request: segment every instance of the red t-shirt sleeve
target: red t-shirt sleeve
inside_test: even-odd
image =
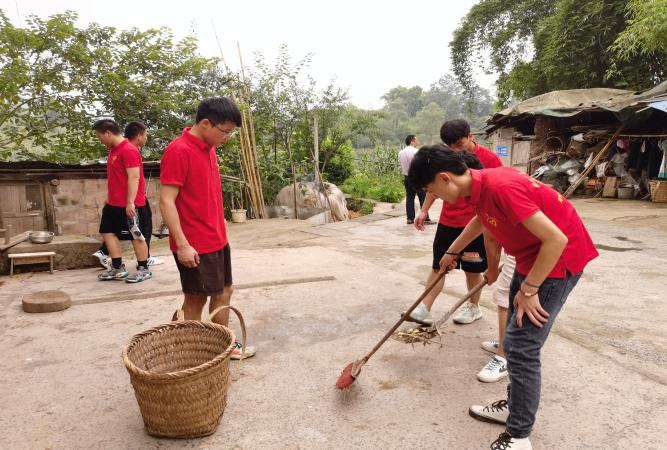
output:
[[[164,154],[160,166],[160,180],[161,184],[182,186],[184,185],[188,170],[188,162],[185,153],[177,150],[178,149],[168,149]]]
[[[121,159],[125,168],[132,168],[141,166],[142,162],[141,157],[138,151],[134,151],[131,149],[127,149],[121,153]]]
[[[512,226],[516,226],[539,211],[539,207],[531,197],[524,186],[511,184],[503,187],[495,192],[497,201],[501,209],[506,215]]]

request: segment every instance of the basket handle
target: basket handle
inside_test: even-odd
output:
[[[247,336],[245,322],[243,317],[240,311],[236,308],[232,306],[220,306],[210,313],[209,318],[210,322],[220,312],[226,309],[232,310],[237,316],[239,320],[241,328],[242,334],[242,342],[241,361],[244,359],[243,356],[245,352]]]

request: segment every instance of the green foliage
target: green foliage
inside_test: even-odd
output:
[[[347,144],[342,144],[335,149],[332,140],[328,139],[323,141],[321,149],[326,154],[333,155],[328,158],[326,168],[327,181],[336,184],[342,183],[353,173],[353,161],[355,156],[355,152],[351,145]]]
[[[658,64],[664,64],[667,51],[667,6],[664,0],[630,0],[627,4],[626,8],[629,18],[626,28],[619,34],[610,49],[614,54],[618,61],[630,61],[640,56],[656,75],[656,83],[666,76],[664,65],[658,68]],[[617,76],[619,70],[615,62],[606,74],[610,78]]]
[[[473,86],[469,92],[454,78],[446,74],[425,91],[417,86],[412,88],[398,87],[393,89],[383,96],[385,104],[381,111],[382,116],[378,122],[378,127],[381,132],[381,137],[375,141],[385,145],[402,146],[405,138],[409,134],[416,134],[422,143],[440,143],[439,132],[440,127],[445,120],[457,118],[465,118],[471,125],[472,129],[481,129],[485,124],[487,116],[491,113],[492,101],[490,93],[483,89]]]
[[[362,199],[353,197],[351,197],[346,199],[347,209],[358,212],[362,215],[368,215],[373,213],[376,203],[372,201]]]
[[[455,76],[466,87],[474,86],[471,68],[485,54],[490,55],[485,70],[499,73],[497,85],[500,106],[552,90],[597,87],[611,87],[635,89],[649,88],[665,77],[667,64],[667,50],[665,46],[667,4],[662,0],[570,0],[483,0],[473,6],[456,31],[450,45]]]
[[[398,163],[396,150],[381,147],[362,153],[356,161],[354,175],[347,179],[341,187],[343,191],[359,198],[366,198],[393,203],[400,202],[405,195],[402,176]]]
[[[378,201],[395,203],[400,202],[405,195],[403,184],[399,179],[359,173],[347,179],[341,187],[344,193],[348,193],[357,197],[373,199]]]
[[[71,11],[45,19],[30,15],[25,28],[14,27],[0,9],[0,159],[38,159],[56,162],[79,162],[97,159],[104,150],[90,129],[95,117],[112,117],[122,125],[132,120],[140,120],[148,124],[150,137],[145,152],[158,158],[166,144],[178,134],[193,117],[197,104],[202,98],[224,92],[231,78],[220,73],[217,60],[203,58],[196,54],[197,40],[192,36],[175,43],[168,29],[131,30],[119,32],[114,28],[91,24],[85,28],[76,28],[77,15]]]

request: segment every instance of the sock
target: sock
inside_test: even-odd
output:
[[[147,264],[147,260],[142,260],[144,261],[138,261],[137,264],[138,268],[142,268],[147,269],[148,265]]]
[[[120,258],[112,258],[112,266],[114,269],[118,269],[121,267],[122,263],[122,257],[118,257]]]

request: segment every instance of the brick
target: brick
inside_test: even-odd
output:
[[[99,235],[99,223],[88,223],[87,226],[87,233],[85,233],[89,236],[95,236]]]

